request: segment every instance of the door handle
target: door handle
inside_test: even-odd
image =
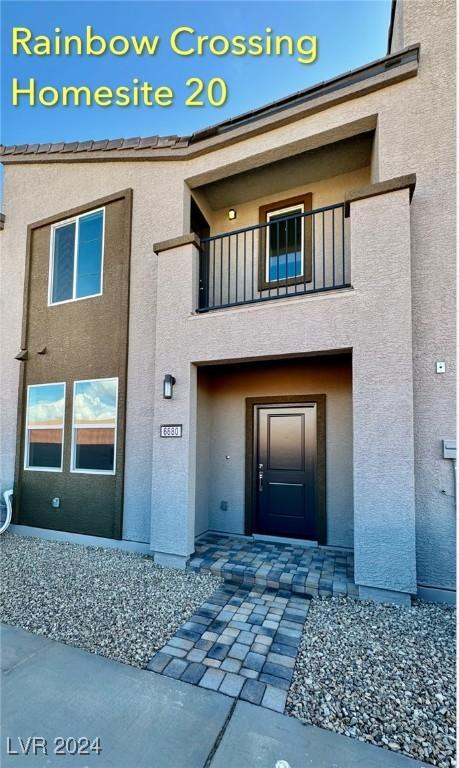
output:
[[[258,491],[261,492],[263,491],[263,464],[260,463],[258,466]]]

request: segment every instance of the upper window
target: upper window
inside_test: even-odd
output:
[[[78,381],[74,383],[72,438],[72,448],[71,471],[76,472],[81,472],[105,474],[115,474],[117,412],[118,378]]]
[[[301,216],[304,212],[304,205],[299,205],[277,210],[267,213],[268,230],[267,237],[266,280],[270,282],[303,276],[303,258],[304,244],[303,221]]]
[[[56,383],[54,384],[30,385],[27,391],[26,430],[25,459],[24,465],[26,469],[49,471],[62,471],[63,438],[65,403],[65,383]]]
[[[313,222],[311,193],[305,193],[297,197],[277,201],[259,208],[259,285],[259,291],[270,290],[274,287],[294,285],[298,283],[306,284],[312,280],[312,236]]]
[[[49,304],[57,304],[102,294],[104,226],[104,209],[100,209],[57,224],[52,228],[49,291]]]

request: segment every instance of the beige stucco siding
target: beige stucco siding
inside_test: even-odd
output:
[[[326,394],[326,494],[327,544],[346,547],[353,547],[352,398],[352,372],[350,356],[305,358],[300,360],[242,366],[222,366],[210,369],[200,367],[198,377],[197,487],[196,504],[203,505],[202,489],[207,487],[207,529],[237,534],[244,534],[245,450],[246,419],[245,402],[247,397]],[[201,533],[206,518],[204,514],[199,514]],[[228,511],[221,511],[221,501],[228,501]]]
[[[196,442],[195,435],[196,370],[198,364],[258,360],[353,349],[354,538],[357,583],[374,588],[409,593],[415,589],[412,379],[409,189],[400,190],[352,203],[350,215],[354,290],[343,290],[311,297],[293,298],[200,315],[193,314],[196,293],[198,253],[194,245],[180,245],[158,256],[158,272],[155,398],[152,503],[152,548],[161,558],[169,553],[186,558],[194,547]],[[159,437],[160,423],[183,423],[184,438],[177,447]],[[177,379],[173,400],[162,400],[162,372],[172,369]],[[380,221],[390,222],[390,226],[379,227]]]
[[[237,204],[237,219],[233,221],[228,220],[228,208],[221,209],[210,214],[211,234],[213,235],[258,224],[260,207],[280,200],[298,196],[308,193],[312,193],[312,207],[315,209],[342,202],[347,191],[365,186],[371,182],[371,172],[369,166],[344,174],[328,178],[302,186],[288,187],[281,193],[272,194],[268,191],[263,197],[259,197],[246,203]]]
[[[403,49],[405,45],[404,40],[403,20],[404,10],[404,3],[400,2],[397,2],[395,8],[395,14],[393,22],[393,30],[390,50],[395,52]]]
[[[99,166],[76,164],[7,168],[5,176],[5,208],[8,224],[2,233],[1,314],[2,340],[2,363],[0,372],[1,422],[1,454],[0,475],[3,488],[12,487],[16,438],[17,389],[20,363],[13,359],[20,347],[27,228],[28,224],[128,187],[133,188],[133,206],[126,427],[125,508],[123,537],[131,540],[148,542],[150,534],[152,415],[153,407],[154,345],[155,331],[154,314],[156,262],[152,254],[152,241],[168,236],[183,218],[183,194],[177,195],[177,186],[183,188],[181,164],[173,165],[175,184],[169,182],[165,169],[173,170],[171,165],[105,164]],[[47,190],[42,194],[36,190]]]
[[[197,467],[196,476],[195,519],[195,533],[197,537],[209,530],[209,513],[210,491],[212,481],[210,440],[213,428],[212,416],[213,412],[213,399],[207,376],[200,376],[199,381],[199,386],[197,400],[197,424],[196,447],[196,463]]]
[[[404,5],[393,43],[422,44],[418,76],[294,120],[289,123],[188,160],[75,163],[43,163],[7,166],[5,176],[5,228],[2,234],[1,315],[2,333],[2,361],[0,383],[2,441],[0,475],[3,485],[10,485],[13,477],[18,373],[19,363],[13,359],[19,348],[27,224],[126,187],[133,188],[133,223],[127,413],[125,537],[149,541],[152,483],[152,444],[156,429],[155,412],[163,407],[159,394],[155,400],[153,381],[160,381],[171,361],[160,357],[155,363],[155,310],[159,306],[156,290],[158,259],[173,258],[170,254],[152,255],[152,243],[189,231],[189,189],[376,127],[371,166],[372,182],[414,172],[418,177],[410,212],[411,236],[411,291],[409,299],[403,287],[403,298],[413,309],[413,357],[408,360],[391,353],[384,362],[384,348],[377,369],[383,386],[387,375],[397,381],[398,370],[388,370],[392,364],[413,365],[416,502],[417,576],[419,583],[454,588],[455,528],[452,462],[442,459],[441,440],[454,437],[455,407],[455,356],[454,251],[455,247],[454,4],[448,1],[409,0]],[[253,310],[252,328],[275,327],[277,317],[288,311],[296,330],[289,352],[315,351],[323,338],[336,349],[353,347],[357,315],[341,309],[346,301],[356,303],[355,295],[338,298],[309,298],[300,304],[295,298]],[[224,346],[228,357],[242,358],[259,354],[247,332],[231,337],[239,315],[233,311],[224,321],[215,317],[183,319],[184,327],[198,322],[213,347]],[[391,206],[386,201],[372,220],[377,244],[384,233],[392,236]],[[392,284],[378,264],[378,272],[368,274],[366,286],[383,279],[388,298],[392,299]],[[170,272],[160,310],[165,311],[165,301],[173,299],[178,273]],[[435,374],[435,360],[446,360],[446,375]],[[399,343],[399,328],[389,323],[394,345]],[[192,353],[185,362],[184,379],[191,377],[187,364],[198,359]],[[195,308],[196,284],[190,308]],[[366,243],[371,244],[371,233],[366,232]],[[306,302],[310,303],[305,327]],[[185,490],[188,500],[194,489]],[[217,344],[219,333],[225,344]],[[278,343],[274,332],[272,348]],[[393,281],[399,277],[394,267]],[[291,309],[281,309],[291,301]],[[246,215],[239,205],[240,216]]]
[[[397,166],[417,173],[417,183],[411,211],[412,252],[414,406],[418,576],[420,583],[455,588],[455,518],[453,464],[442,457],[442,438],[454,437],[455,420],[456,337],[455,332],[455,233],[456,211],[455,102],[455,25],[454,3],[444,0],[435,3],[418,1],[402,3],[403,44],[422,43],[419,76],[411,81],[407,101],[402,105],[394,105],[395,114],[382,113],[380,123],[380,160],[381,178],[389,178]],[[437,376],[435,369],[436,360],[446,360],[446,374]]]
[[[237,234],[224,238],[218,237],[207,245],[209,300],[210,305],[239,302],[243,298],[257,297],[262,286],[261,275],[267,280],[267,228],[252,228],[260,222],[260,207],[270,204],[279,203],[279,208],[285,208],[283,201],[311,195],[311,208],[320,211],[305,218],[297,219],[295,226],[299,238],[309,226],[312,240],[302,247],[310,263],[311,271],[308,280],[298,286],[291,285],[287,291],[319,289],[335,284],[351,283],[349,220],[344,218],[344,207],[320,212],[322,208],[343,203],[346,191],[367,185],[371,179],[369,166],[351,172],[298,187],[287,187],[281,192],[267,194],[236,206],[237,216],[236,220],[228,220],[228,208],[212,212],[209,218],[211,236],[242,230]],[[304,265],[298,265],[298,274],[304,276]],[[262,295],[266,297],[269,290],[265,290]]]

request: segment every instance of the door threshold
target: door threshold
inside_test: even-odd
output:
[[[256,540],[266,541],[271,543],[284,544],[294,546],[305,546],[313,548],[318,548],[319,544],[318,541],[309,540],[305,539],[293,538],[278,536],[267,535],[263,534],[253,533],[252,538]]]

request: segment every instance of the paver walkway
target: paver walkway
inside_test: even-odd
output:
[[[254,587],[251,591],[232,584],[224,583],[152,658],[147,669],[174,678],[278,711],[283,713],[310,599],[302,595],[293,595],[288,590]]]
[[[194,570],[206,570],[222,578],[224,583],[151,659],[147,668],[151,671],[283,713],[311,597],[356,593],[353,577],[353,555],[349,552],[327,548],[275,543],[217,535],[208,535],[196,542],[196,551],[188,566]]]
[[[259,540],[209,534],[196,541],[196,553],[190,558],[189,567],[195,570],[206,570],[228,581],[248,587],[255,586],[288,589],[293,593],[327,597],[345,594],[356,595],[357,589],[354,583],[354,563],[352,551],[326,547],[273,543]]]

